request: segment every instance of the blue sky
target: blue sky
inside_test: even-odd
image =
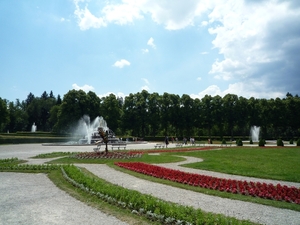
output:
[[[244,97],[269,98],[284,97],[287,92],[300,95],[300,1],[268,0],[210,0],[172,0],[114,0],[110,1],[90,0],[32,0],[28,1],[11,0],[0,2],[0,23],[1,27],[0,46],[0,97],[10,101],[25,100],[30,92],[37,96],[52,90],[55,96],[64,94],[73,89],[95,92],[100,97],[113,93],[118,96],[123,97],[131,93],[137,93],[144,89],[151,93],[187,94],[194,98],[201,98],[206,94],[223,96],[229,93]]]

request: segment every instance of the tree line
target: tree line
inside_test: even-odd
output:
[[[204,136],[208,137],[217,136],[221,139],[225,136],[232,139],[236,136],[249,136],[250,127],[254,125],[261,127],[261,136],[265,139],[273,139],[282,138],[287,139],[300,138],[300,96],[287,93],[285,98],[268,99],[246,98],[232,94],[228,94],[223,97],[206,95],[201,99],[194,99],[186,94],[180,95],[165,93],[161,94],[151,93],[145,90],[134,94],[130,94],[124,99],[113,94],[100,98],[92,91],[87,93],[81,90],[71,90],[61,98],[59,94],[56,98],[51,90],[49,94],[45,91],[41,96],[36,98],[31,92],[23,102],[17,99],[14,103],[0,98],[0,132],[6,132],[29,131],[34,122],[39,131],[62,133],[70,133],[73,128],[83,116],[88,114],[93,121],[97,116],[102,116],[106,121],[109,127],[118,135],[127,135],[140,137],[153,136],[195,137]]]

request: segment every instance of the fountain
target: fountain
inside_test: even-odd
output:
[[[259,140],[260,127],[258,126],[252,126],[250,130],[250,136],[252,141],[254,142],[258,142]]]
[[[34,122],[31,128],[31,132],[36,132],[37,127]]]
[[[84,115],[79,121],[75,132],[73,132],[77,135],[81,135],[83,138],[79,140],[79,144],[92,144],[102,139],[98,131],[99,128],[102,128],[104,132],[108,133],[109,142],[115,142],[119,140],[120,139],[116,138],[114,132],[108,128],[106,121],[101,117],[97,117],[92,121],[91,121],[89,116],[88,115]]]

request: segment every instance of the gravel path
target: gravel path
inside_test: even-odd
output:
[[[105,224],[110,225],[127,224],[111,216],[109,216],[71,197],[66,193],[57,188],[44,174],[8,173],[0,172],[0,225],[13,224],[50,224]],[[300,212],[290,210],[275,208],[258,204],[251,203],[211,196],[148,181],[117,171],[105,165],[99,164],[79,164],[96,175],[112,183],[144,193],[152,195],[165,200],[195,207],[209,212],[218,213],[263,224],[277,225],[300,225]],[[61,147],[34,145],[14,145],[0,146],[0,158],[6,158],[15,157],[28,160],[28,157],[34,156],[41,153],[63,151],[91,151],[91,147],[82,146],[80,147]],[[170,163],[163,166],[195,173],[196,172],[213,176],[235,179],[258,181],[258,179],[205,171],[194,170],[189,168],[179,167],[178,163]],[[29,164],[37,164],[44,163],[48,159],[29,159]],[[154,148],[154,144],[134,146],[131,149],[141,149]],[[190,163],[199,160],[192,157],[187,157],[185,163]],[[300,183],[286,183],[286,185],[299,187]],[[278,183],[278,181],[264,180],[259,179],[259,181],[269,183],[273,182]]]
[[[241,176],[237,175],[233,175],[217,172],[188,168],[180,166],[180,165],[193,163],[198,162],[202,162],[203,160],[199,158],[183,156],[186,160],[182,162],[169,163],[165,164],[157,164],[155,165],[162,166],[163,166],[167,168],[179,170],[192,173],[206,175],[221,178],[232,179],[244,181],[249,181],[258,182],[277,185],[279,182],[281,185],[293,186],[299,188],[300,188],[300,183],[281,181],[279,181],[267,179],[262,179],[258,178]]]
[[[0,225],[11,225],[15,224],[24,225],[38,225],[42,224],[49,225],[62,225],[80,225],[85,224],[92,225],[97,224],[101,225],[106,224],[117,225],[126,225],[127,223],[122,222],[114,217],[106,214],[77,200],[55,186],[48,178],[46,174],[36,174],[1,172],[0,175]]]
[[[269,225],[300,225],[300,212],[285,209],[281,209],[263,205],[213,196],[207,195],[186,190],[141,179],[135,177],[115,170],[104,164],[78,164],[78,166],[84,167],[99,177],[113,183],[129,189],[136,190],[142,193],[149,194],[167,201],[169,201],[201,209],[208,212],[219,213],[241,219],[249,220],[257,223]]]

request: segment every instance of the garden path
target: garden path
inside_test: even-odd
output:
[[[241,219],[245,219],[263,224],[282,224],[299,225],[300,217],[300,212],[290,210],[271,207],[258,204],[227,199],[203,194],[177,188],[140,179],[101,164],[77,164],[86,168],[101,178],[118,185],[144,193],[152,195],[165,200],[195,207],[208,212],[219,213]],[[0,173],[0,196],[10,197],[8,199],[0,198],[0,208],[5,209],[5,201],[12,201],[8,203],[25,209],[22,216],[28,216],[32,219],[28,224],[38,224],[51,215],[52,208],[58,208],[59,204],[49,204],[49,199],[57,195],[57,202],[65,201],[70,202],[72,206],[63,208],[67,211],[68,218],[78,218],[68,223],[66,218],[65,224],[81,224],[81,210],[72,210],[78,205],[82,205],[80,202],[76,203],[71,198],[66,198],[67,194],[58,195],[52,192],[59,190],[50,180],[46,179],[46,175],[41,175],[14,173]],[[61,147],[49,146],[45,147],[37,144],[31,144],[27,145],[12,145],[0,146],[0,158],[18,157],[20,159],[30,160],[28,163],[39,164],[53,159],[34,160],[27,158],[35,155],[48,152],[62,151]],[[35,197],[36,193],[34,188],[42,187],[43,194],[50,193],[47,198],[41,198],[31,205],[31,210],[42,210],[41,214],[32,214],[30,211],[26,210],[28,203],[22,199],[27,196],[31,204]],[[21,222],[21,220],[16,220],[20,215],[17,208],[7,208],[8,211],[0,213],[0,221],[3,221],[1,216],[11,215],[11,218],[6,217],[6,224],[11,224]],[[90,147],[64,147],[64,151],[90,151]],[[196,171],[173,164],[164,164],[163,166],[192,172]],[[229,178],[230,175],[211,172],[212,176]],[[152,143],[147,145],[136,146],[137,149],[146,148],[154,148]],[[92,218],[100,218],[91,209],[84,214],[96,216]],[[118,220],[114,222],[106,220],[106,224],[123,224]],[[188,158],[182,163],[188,163],[193,162],[194,158]],[[52,224],[54,223],[44,221],[44,224]],[[15,182],[9,183],[6,187],[4,182]],[[18,188],[10,190],[10,186]],[[201,171],[203,175],[208,171]],[[255,178],[248,178],[255,182]],[[270,183],[268,179],[263,181]],[[57,214],[55,218],[61,218]],[[104,221],[99,220],[100,225]],[[41,216],[37,219],[36,215]],[[292,185],[299,187],[299,185]],[[88,222],[83,224],[90,224]],[[246,177],[241,178],[248,179]]]
[[[240,219],[249,220],[257,223],[269,225],[280,224],[299,225],[300,217],[300,212],[272,207],[259,204],[223,198],[204,194],[178,188],[141,179],[116,170],[104,164],[78,164],[76,165],[85,168],[99,177],[110,182],[124,187],[129,189],[136,190],[142,193],[151,195],[164,200],[184,205],[202,209],[203,211],[222,214]],[[182,170],[183,167],[179,167],[174,164],[170,166]],[[189,157],[184,163],[190,162],[194,160]],[[158,164],[162,166],[170,167],[169,162],[168,164]],[[188,167],[183,169],[188,172]]]
[[[195,169],[184,167],[181,166],[181,165],[199,162],[203,162],[203,159],[194,157],[180,156],[181,157],[185,158],[185,160],[180,162],[171,163],[159,164],[154,164],[160,166],[161,166],[172,169],[179,170],[186,172],[204,175],[216,177],[221,178],[231,179],[244,181],[248,181],[258,182],[277,185],[279,183],[282,185],[290,186],[294,186],[295,187],[300,188],[300,183],[281,181],[266,179],[262,179],[258,178],[241,176],[237,175],[232,175],[223,173],[204,170]]]

